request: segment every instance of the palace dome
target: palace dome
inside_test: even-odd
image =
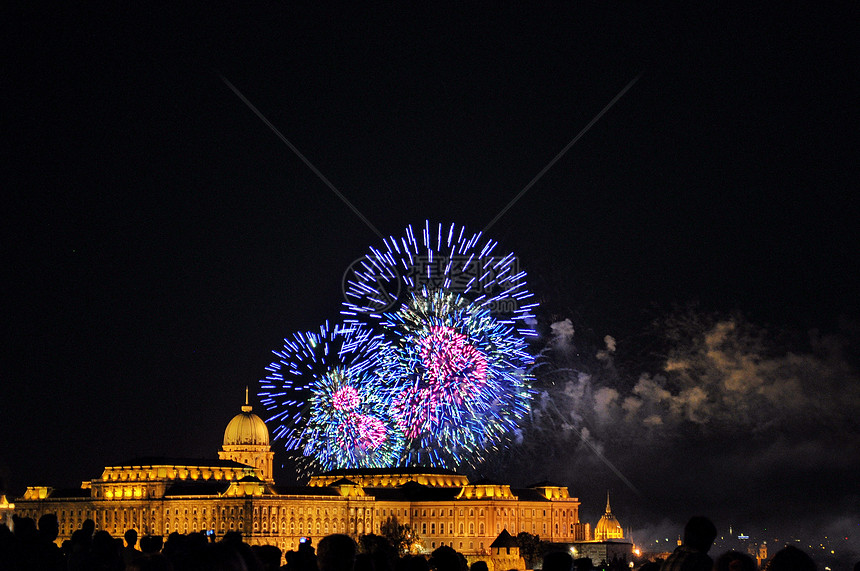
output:
[[[248,403],[247,389],[246,391],[246,402],[241,408],[242,412],[236,415],[228,424],[225,430],[223,444],[224,447],[231,446],[269,446],[270,442],[269,437],[269,432],[263,420],[258,416],[252,412],[252,408]]]

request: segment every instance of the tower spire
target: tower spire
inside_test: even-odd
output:
[[[243,412],[247,413],[252,411],[252,407],[249,403],[249,392],[248,387],[246,384],[245,391],[245,404],[240,408]]]
[[[607,496],[606,511],[605,509],[607,515],[611,513],[610,502],[610,495],[608,490],[607,492]]]

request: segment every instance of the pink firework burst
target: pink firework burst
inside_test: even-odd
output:
[[[339,411],[348,411],[353,410],[360,405],[361,399],[356,388],[349,386],[344,386],[335,391],[332,397],[332,404],[335,409]]]
[[[408,438],[417,438],[422,431],[427,429],[433,424],[432,420],[436,417],[433,413],[438,405],[438,396],[428,388],[409,387],[394,399],[392,409],[400,429],[405,433]]]
[[[358,432],[360,438],[359,445],[364,450],[377,448],[383,444],[386,438],[386,428],[383,422],[377,417],[365,415],[360,415],[356,421]]]
[[[419,340],[419,354],[431,380],[444,385],[456,385],[455,389],[482,385],[486,382],[487,374],[487,358],[470,343],[468,337],[458,332],[453,327],[438,325],[434,325],[429,328],[428,334]]]

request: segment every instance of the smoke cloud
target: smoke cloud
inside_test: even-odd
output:
[[[644,369],[632,343],[605,334],[600,344],[578,335],[570,318],[553,322],[535,371],[538,394],[520,440],[503,461],[507,471],[497,477],[511,479],[511,466],[525,484],[551,473],[583,500],[582,517],[594,525],[601,514],[607,488],[613,492],[613,509],[625,527],[638,528],[641,542],[676,538],[687,518],[697,512],[709,515],[721,526],[742,525],[784,534],[818,534],[826,524],[832,535],[855,538],[855,552],[860,553],[858,494],[850,484],[860,471],[860,377],[849,361],[845,338],[812,331],[805,339],[756,326],[738,315],[717,317],[689,312],[662,318],[655,326],[659,356]],[[853,516],[854,528],[844,529]]]

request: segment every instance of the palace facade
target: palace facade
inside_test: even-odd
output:
[[[523,531],[540,536],[543,541],[566,543],[591,540],[589,524],[579,523],[579,499],[570,496],[566,487],[544,482],[523,489],[485,480],[473,481],[453,471],[427,468],[338,470],[311,477],[306,486],[275,486],[272,474],[273,459],[267,426],[246,401],[244,407],[228,424],[217,460],[170,458],[142,458],[106,467],[99,477],[83,482],[79,489],[57,489],[45,486],[31,486],[13,505],[16,514],[37,519],[46,513],[56,513],[60,523],[60,540],[68,539],[86,518],[116,537],[132,527],[141,535],[202,532],[219,537],[229,531],[238,531],[249,544],[272,544],[284,550],[297,549],[301,537],[317,540],[331,533],[346,533],[353,537],[380,532],[381,525],[391,516],[415,530],[425,551],[447,544],[465,555],[488,555],[493,543],[505,529],[513,536]]]

